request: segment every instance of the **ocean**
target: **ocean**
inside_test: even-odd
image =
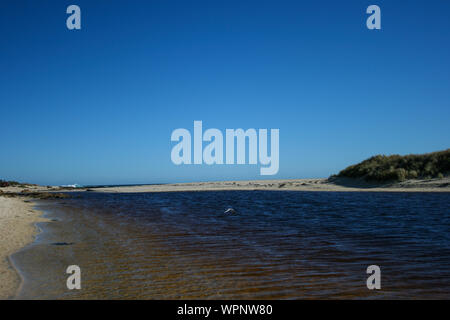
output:
[[[52,201],[40,201],[37,206],[50,221],[37,224],[41,231],[33,243],[12,256],[12,261],[24,280],[18,295],[21,299],[418,299],[450,299],[450,193],[338,192],[258,191],[210,191],[205,192],[121,193],[73,192],[72,198]],[[78,265],[81,270],[81,290],[69,290],[66,285],[68,265]],[[367,269],[371,265],[378,265],[381,271],[381,290],[369,290],[366,285]],[[231,215],[223,213],[230,207],[237,211]]]

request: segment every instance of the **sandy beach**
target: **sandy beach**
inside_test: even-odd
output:
[[[39,231],[34,223],[46,220],[40,217],[40,212],[33,210],[33,203],[23,198],[16,198],[4,197],[0,195],[0,232],[1,236],[0,247],[0,299],[4,299],[13,298],[20,285],[21,280],[18,274],[10,263],[9,256],[33,241],[34,236]]]
[[[223,181],[209,182],[182,183],[153,185],[131,186],[107,187],[102,188],[88,189],[89,191],[106,192],[121,192],[125,193],[144,192],[164,192],[187,191],[214,191],[237,190],[273,190],[296,191],[324,191],[347,192],[359,192],[363,191],[368,192],[450,192],[450,178],[421,180],[408,180],[404,182],[382,185],[376,185],[368,183],[364,181],[349,179],[327,179],[324,178],[320,179],[296,179],[274,180]]]

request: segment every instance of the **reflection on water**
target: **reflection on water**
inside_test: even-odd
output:
[[[47,211],[49,218],[59,220],[39,225],[44,230],[33,245],[13,256],[13,260],[25,279],[19,298],[96,298],[189,299],[200,298],[223,299],[244,299],[359,298],[450,298],[450,195],[446,193],[370,193],[262,191],[222,191],[218,192],[196,192],[129,194],[73,193],[76,197],[59,203],[43,203],[39,206]],[[82,290],[69,291],[66,287],[66,267],[73,264],[80,265],[82,272]],[[377,291],[366,289],[366,267],[373,264],[380,265],[382,274],[382,289]],[[223,214],[228,207],[234,207],[238,213],[233,215]]]

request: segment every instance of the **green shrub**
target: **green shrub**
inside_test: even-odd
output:
[[[407,179],[420,178],[437,178],[442,177],[450,172],[450,149],[443,151],[419,155],[408,155],[404,156],[396,155],[387,156],[383,155],[377,155],[365,160],[358,164],[350,166],[340,172],[338,176],[342,177],[357,178],[363,178],[368,181],[386,182],[391,181],[403,181]]]
[[[407,176],[408,179],[414,179],[418,177],[418,175],[417,171],[413,169],[414,170],[409,170]]]
[[[0,180],[0,187],[16,186],[21,184],[20,183],[15,181],[8,181]]]

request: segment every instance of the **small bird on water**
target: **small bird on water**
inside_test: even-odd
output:
[[[234,214],[238,212],[236,210],[232,208],[229,208],[223,213],[228,214]]]

